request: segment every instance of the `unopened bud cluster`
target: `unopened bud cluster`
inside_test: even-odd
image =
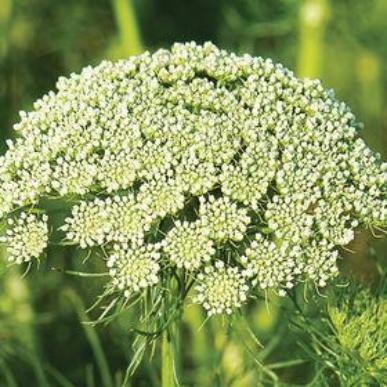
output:
[[[387,203],[386,199],[387,165],[359,137],[358,124],[347,106],[336,100],[333,91],[324,89],[318,80],[297,79],[292,72],[268,59],[234,55],[209,44],[188,43],[114,62],[104,61],[95,68],[87,67],[79,74],[57,80],[57,92],[51,92],[35,102],[33,111],[20,113],[21,121],[14,126],[16,138],[7,142],[9,150],[0,158],[0,214],[7,229],[2,241],[6,244],[10,261],[20,263],[41,255],[48,240],[47,218],[30,213],[31,208],[38,210],[43,199],[63,197],[77,200],[60,230],[67,243],[79,244],[82,249],[102,246],[112,280],[112,288],[127,297],[159,282],[175,270],[186,273],[196,281],[196,302],[202,304],[209,314],[230,313],[246,301],[250,291],[272,289],[282,296],[299,282],[312,281],[318,286],[325,286],[337,272],[337,246],[344,246],[353,239],[358,225],[384,228],[387,224]]]

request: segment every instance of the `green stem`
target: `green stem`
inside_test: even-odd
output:
[[[382,78],[383,76],[382,64],[378,55],[365,49],[360,49],[356,57],[356,73],[358,81],[358,97],[360,101],[359,109],[366,121],[367,126],[373,130],[365,131],[364,135],[369,144],[382,153],[387,148],[383,146],[384,129],[382,121],[383,117],[383,93],[384,91]]]
[[[132,0],[113,0],[113,9],[119,33],[121,53],[124,56],[137,54],[143,51],[142,43],[140,33],[138,26],[134,5]]]
[[[7,53],[8,45],[8,39],[11,21],[13,4],[13,0],[3,0],[0,9],[0,58],[5,57]]]
[[[326,24],[329,14],[330,5],[328,0],[305,0],[300,8],[299,19],[299,47],[297,72],[299,76],[312,78],[321,76],[323,61],[324,37]]]
[[[168,329],[162,333],[161,365],[162,365],[161,371],[162,387],[167,387],[174,386],[173,365],[174,367],[172,348],[171,344]]]
[[[178,372],[180,364],[179,363],[180,355],[179,351],[180,335],[180,325],[181,319],[177,318],[162,334],[161,353],[161,387],[173,387],[178,385],[177,380]]]

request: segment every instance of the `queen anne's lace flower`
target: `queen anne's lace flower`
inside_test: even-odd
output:
[[[266,239],[260,234],[257,233],[254,240],[241,258],[241,262],[245,265],[246,269],[244,273],[255,281],[261,289],[274,288],[279,290],[279,295],[284,295],[285,289],[292,289],[297,278],[303,273],[304,265],[302,258],[302,251],[299,246],[290,245],[286,242],[280,245]]]
[[[351,203],[346,203],[338,200],[328,204],[326,201],[321,200],[317,202],[315,210],[315,222],[318,228],[319,233],[321,234],[323,238],[330,241],[336,245],[346,245],[354,239],[354,228],[358,226],[358,222],[355,218],[351,220],[350,212],[352,211],[352,207]]]
[[[149,183],[145,183],[140,187],[137,199],[138,202],[147,207],[149,212],[155,217],[159,217],[163,218],[169,214],[174,214],[183,208],[185,199],[183,188],[183,186],[179,181],[172,179],[161,179],[157,181],[153,180]]]
[[[194,301],[203,305],[209,315],[225,313],[230,315],[234,309],[240,307],[247,299],[248,286],[246,280],[237,267],[227,267],[223,261],[216,261],[214,266],[206,266],[203,272],[199,273],[197,277],[198,283],[196,286],[196,294]]]
[[[214,243],[202,227],[196,222],[183,222],[177,221],[174,228],[169,232],[164,240],[163,239],[164,250],[168,255],[171,261],[179,268],[185,267],[184,268],[189,271],[193,271],[199,268],[203,262],[209,261],[215,252]]]
[[[95,157],[88,159],[78,161],[67,158],[67,160],[61,157],[56,160],[56,164],[52,172],[52,188],[60,194],[58,195],[76,194],[83,195],[87,193],[94,182],[97,174],[96,158]]]
[[[110,193],[122,189],[127,189],[131,187],[136,179],[138,171],[140,168],[140,162],[133,157],[130,152],[126,151],[115,153],[109,151],[104,154],[102,159],[100,160],[97,171],[97,178],[102,187],[106,188],[107,192]]]
[[[147,205],[137,201],[133,194],[129,194],[124,196],[119,196],[109,197],[103,200],[98,198],[91,202],[83,201],[72,208],[72,216],[65,219],[65,225],[61,227],[61,230],[66,232],[66,237],[69,241],[80,245],[81,249],[97,245],[103,245],[112,241],[124,243],[131,241],[139,242],[143,240],[145,234],[150,228],[152,223],[155,218],[155,214],[151,213]]]
[[[312,280],[318,286],[322,287],[326,286],[328,280],[338,274],[337,262],[338,256],[338,252],[334,249],[334,245],[325,240],[322,240],[318,242],[312,241],[310,245],[305,248],[305,253],[306,261],[304,271],[307,279]]]
[[[285,240],[290,241],[295,244],[298,244],[309,239],[313,234],[313,226],[314,218],[309,212],[312,203],[313,197],[311,194],[307,196],[301,193],[285,196],[274,196],[272,200],[268,205],[265,215],[269,228],[272,230],[276,237]]]
[[[130,241],[138,243],[143,240],[146,232],[150,230],[154,217],[153,215],[149,213],[147,206],[137,201],[134,195],[131,194],[123,196],[114,196],[112,202],[110,210],[110,222],[112,222],[112,236],[108,239],[124,243]]]
[[[0,237],[0,241],[6,245],[7,255],[9,262],[18,264],[31,261],[32,258],[39,258],[47,246],[48,240],[48,234],[47,215],[39,216],[31,213],[21,212],[17,218],[8,218],[8,228],[4,236]]]
[[[177,177],[183,182],[185,191],[186,191],[193,195],[202,195],[213,189],[219,181],[218,169],[212,162],[201,162],[196,156],[186,155],[176,169]]]
[[[254,142],[250,142],[246,149],[241,153],[240,160],[235,164],[223,164],[222,171],[220,177],[222,192],[233,199],[238,201],[251,208],[257,210],[262,196],[266,194],[268,188],[276,173],[278,159],[277,140],[273,137],[268,137],[264,134],[256,138]]]
[[[149,244],[145,246],[139,246],[135,245],[126,248],[120,245],[114,245],[112,253],[108,258],[107,265],[109,269],[109,273],[112,278],[112,286],[123,292],[125,297],[130,297],[133,293],[154,285],[158,283],[159,279],[158,274],[160,267],[158,261],[160,257],[157,246]]]
[[[84,248],[102,245],[114,270],[114,284],[130,292],[143,289],[136,281],[141,277],[148,286],[154,283],[152,275],[160,269],[165,279],[173,270],[186,269],[191,279],[205,262],[207,274],[200,274],[199,300],[212,312],[229,311],[243,302],[247,290],[273,288],[281,294],[300,281],[309,280],[322,287],[337,274],[335,246],[348,244],[355,237],[355,228],[362,225],[385,228],[387,224],[387,163],[383,163],[380,156],[370,150],[359,136],[360,126],[347,106],[336,99],[332,90],[324,89],[319,80],[297,79],[292,72],[268,59],[236,55],[219,49],[210,43],[201,44],[174,44],[171,49],[148,53],[115,62],[104,61],[97,66],[58,80],[56,92],[50,92],[34,103],[33,112],[20,112],[20,122],[15,125],[15,140],[7,140],[8,150],[0,159],[0,217],[6,218],[14,210],[43,206],[50,197],[78,200],[62,228],[68,242],[79,244]],[[163,248],[163,260],[144,264],[153,274],[132,274],[141,272],[129,258],[134,255],[140,263],[157,241]],[[14,261],[21,262],[41,253],[43,245],[31,243],[31,252],[15,253],[25,241],[16,244],[10,255]],[[213,264],[212,257],[235,264],[233,269]],[[11,237],[25,238],[9,224]],[[40,233],[46,235],[41,220],[34,220]],[[112,246],[117,243],[126,247],[115,250]],[[222,295],[222,286],[230,290]],[[213,284],[205,278],[218,279]],[[23,221],[20,227],[30,225]]]
[[[199,197],[200,202],[199,213],[199,220],[203,227],[207,229],[210,236],[215,240],[221,242],[227,240],[239,241],[243,239],[245,233],[250,222],[250,217],[248,216],[246,208],[241,208],[227,197],[217,199],[213,196],[209,196],[207,200],[204,196]]]
[[[67,240],[80,245],[81,248],[85,248],[97,245],[102,245],[108,240],[108,236],[112,231],[112,220],[111,213],[112,199],[102,200],[98,198],[91,202],[82,201],[79,205],[74,206],[72,209],[72,216],[65,219],[65,224],[60,229],[65,232]]]

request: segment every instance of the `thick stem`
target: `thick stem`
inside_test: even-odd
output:
[[[143,50],[140,33],[138,26],[133,0],[113,0],[113,9],[117,24],[119,32],[119,36],[121,47],[121,55],[132,55],[137,54],[142,52]]]
[[[161,387],[173,387],[177,384],[176,382],[178,375],[180,364],[180,350],[179,346],[180,342],[180,329],[181,319],[177,318],[162,334],[161,352]]]
[[[326,24],[329,14],[329,0],[305,0],[300,8],[299,21],[299,40],[298,65],[297,72],[300,77],[309,77],[313,78],[321,76],[324,47],[324,37]]]
[[[174,386],[174,374],[173,369],[174,365],[173,356],[173,352],[171,343],[168,330],[163,332],[162,337],[161,360],[161,376],[162,384],[161,382],[162,387]]]

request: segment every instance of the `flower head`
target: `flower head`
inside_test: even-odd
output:
[[[170,260],[180,268],[184,267],[187,271],[194,271],[200,267],[203,262],[208,262],[215,252],[214,242],[200,225],[196,222],[183,222],[177,221],[174,228],[169,232],[164,240],[163,239],[164,252],[168,254]]]
[[[140,187],[137,199],[138,202],[147,207],[149,212],[152,216],[164,218],[168,214],[174,214],[184,208],[185,197],[182,184],[178,180],[172,179],[161,179],[157,180],[153,180],[150,182],[145,183]]]
[[[82,202],[72,208],[72,216],[65,219],[65,224],[60,229],[65,232],[67,240],[80,245],[81,248],[87,248],[98,244],[100,245],[104,244],[112,227],[110,213],[110,209],[111,201],[105,201],[98,198],[91,202],[82,201]]]
[[[160,256],[157,246],[148,244],[149,245],[138,246],[134,245],[130,247],[115,244],[113,248],[112,252],[108,258],[107,265],[109,269],[109,273],[112,278],[112,286],[122,292],[125,297],[129,297],[134,293],[158,283],[159,279],[158,274],[160,267],[158,261]]]
[[[242,240],[250,222],[250,218],[247,213],[247,209],[239,207],[235,202],[233,202],[227,197],[217,199],[213,196],[209,196],[208,199],[199,196],[200,203],[199,214],[199,222],[201,222],[203,228],[207,229],[210,236],[217,241],[233,240],[238,241]]]
[[[0,241],[4,243],[6,246],[9,262],[19,264],[30,261],[34,258],[39,258],[47,246],[48,240],[48,234],[47,215],[39,216],[31,213],[21,212],[17,218],[12,218],[8,219],[8,225],[9,227],[6,232],[6,235],[1,237]]]
[[[209,43],[201,45],[191,42],[113,62],[104,61],[95,67],[87,67],[79,74],[57,80],[57,92],[50,92],[35,102],[33,111],[20,113],[20,121],[14,126],[17,136],[7,142],[8,150],[0,159],[0,216],[4,217],[15,210],[44,206],[45,198],[58,197],[78,199],[62,228],[68,241],[87,248],[101,245],[110,257],[109,261],[116,286],[129,292],[144,289],[139,284],[153,284],[159,270],[168,281],[172,262],[176,272],[200,282],[198,299],[211,313],[228,312],[245,301],[248,286],[262,289],[275,288],[280,295],[300,281],[311,280],[318,286],[325,286],[337,273],[337,246],[344,246],[354,238],[356,228],[363,225],[383,228],[387,227],[387,164],[360,139],[359,125],[349,108],[317,80],[299,79],[289,70],[269,59],[232,54]],[[40,254],[48,240],[44,221],[28,217],[9,225],[7,240],[13,260],[21,261]],[[155,259],[154,243],[160,243],[164,260]],[[225,263],[232,261],[235,267],[226,269]],[[34,233],[24,233],[24,228],[35,229]],[[203,264],[205,268],[201,274],[196,274]],[[45,235],[41,239],[26,235]],[[247,286],[244,275],[252,279]]]
[[[255,239],[246,250],[244,255],[240,258],[245,267],[244,274],[251,278],[254,278],[254,282],[263,290],[270,288],[278,290],[279,295],[286,295],[286,289],[294,288],[297,278],[302,276],[304,264],[302,258],[302,251],[299,246],[295,246],[285,242],[280,245],[268,240],[261,234],[256,234]]]
[[[231,314],[235,308],[238,308],[247,301],[247,294],[249,287],[246,280],[240,271],[235,267],[227,267],[224,262],[217,260],[213,266],[206,266],[203,272],[198,275],[198,283],[195,289],[196,293],[193,301],[200,304],[207,310],[208,315],[227,313],[225,314]]]

